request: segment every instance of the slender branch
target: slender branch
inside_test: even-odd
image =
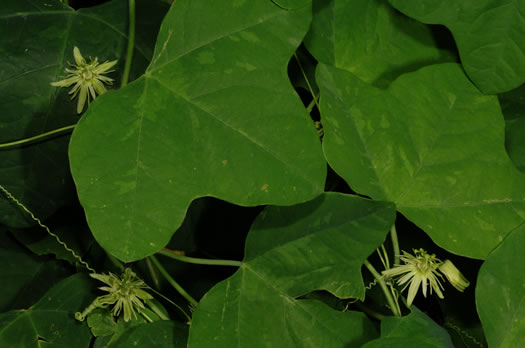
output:
[[[314,93],[308,78],[296,53],[294,53],[294,56],[297,62],[303,76],[314,101],[317,107],[319,111],[320,109],[315,93]]]
[[[392,312],[395,316],[401,316],[401,314],[396,305],[391,293],[386,284],[381,276],[370,263],[368,260],[365,260],[364,264],[366,268],[370,271],[379,284],[383,292]]]
[[[0,149],[5,149],[18,146],[36,141],[40,139],[45,138],[49,136],[61,133],[66,132],[72,131],[75,128],[76,124],[74,125],[67,126],[57,129],[44,133],[28,138],[23,139],[7,143],[0,144]]]
[[[128,36],[128,43],[124,70],[121,85],[122,88],[128,83],[131,66],[132,61],[133,57],[135,37],[135,0],[128,0],[129,13]]]
[[[152,280],[154,284],[157,288],[160,288],[160,283],[159,278],[155,269],[152,264],[151,260],[148,258],[146,258],[145,261],[147,267],[150,274]]]
[[[188,322],[191,322],[192,319],[191,318],[180,306],[164,295],[150,286],[148,286],[148,290],[150,290],[171,304],[183,313],[183,314],[188,320]]]
[[[394,253],[394,265],[399,265],[400,263],[400,251],[397,233],[396,228],[394,223],[391,228],[391,234],[390,232]]]
[[[210,259],[206,259],[190,257],[178,254],[176,251],[164,248],[157,252],[160,254],[183,262],[195,264],[210,265],[225,266],[229,266],[240,267],[242,264],[242,262],[233,260]]]
[[[189,302],[193,305],[195,306],[199,303],[190,295],[172,278],[166,270],[161,264],[155,257],[156,256],[149,256],[150,259],[160,272],[163,277],[169,282],[172,287],[184,297]]]

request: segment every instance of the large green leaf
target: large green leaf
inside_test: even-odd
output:
[[[48,345],[58,347],[89,347],[91,338],[88,327],[74,319],[74,313],[83,310],[83,306],[88,305],[92,290],[91,282],[85,275],[79,274],[62,281],[45,294],[37,304],[25,310],[16,310],[0,314],[0,347],[39,347]]]
[[[187,346],[188,327],[184,324],[170,321],[163,320],[142,325],[132,328],[123,333],[122,337],[114,343],[107,346],[109,348],[126,348],[135,346],[140,347],[151,347],[182,348]]]
[[[77,45],[86,57],[98,57],[100,61],[118,59],[125,53],[127,42],[127,23],[128,13],[126,0],[116,0],[97,7],[75,11],[56,0],[3,0],[0,12],[0,99],[0,143],[8,142],[33,136],[74,123],[79,119],[76,113],[76,100],[71,102],[66,89],[53,88],[50,83],[61,79],[69,62],[73,62],[73,47]],[[63,136],[25,147],[0,151],[0,183],[40,218],[44,219],[67,201],[75,198],[69,168],[67,153],[68,140]],[[158,20],[163,11],[147,0],[150,9],[138,14],[138,20],[147,16],[146,26],[139,21],[138,28],[142,30],[138,36],[133,69],[134,75],[145,70],[153,51],[147,44],[158,30],[158,24],[149,23],[153,18]],[[14,227],[24,227],[35,224],[19,207],[2,197],[0,201],[0,223]],[[110,75],[119,82],[119,72]],[[117,70],[125,64],[121,58]],[[137,1],[142,9],[144,1]]]
[[[355,347],[374,337],[374,331],[370,323],[361,312],[338,312],[320,301],[296,299],[314,290],[324,289],[341,298],[364,298],[365,290],[361,274],[361,267],[364,261],[383,241],[395,217],[394,206],[389,203],[368,200],[354,196],[330,193],[306,203],[290,207],[267,207],[255,221],[247,239],[244,260],[240,268],[233,276],[217,285],[202,298],[193,317],[189,341],[190,347],[246,347],[344,347]]]
[[[430,27],[405,16],[401,14],[390,6],[386,0],[316,0],[313,2],[314,14],[311,28],[305,40],[305,45],[320,62],[350,71],[363,80],[381,86],[386,85],[402,73],[415,70],[423,66],[434,63],[448,61],[455,61],[456,57],[451,52],[437,47],[437,43]]]
[[[325,129],[324,150],[329,163],[357,192],[379,199],[394,201],[399,211],[430,235],[437,244],[453,253],[476,258],[484,258],[512,230],[522,223],[525,217],[525,177],[511,163],[504,149],[504,123],[496,97],[483,95],[470,83],[458,64],[450,63],[430,66],[400,77],[386,90],[380,90],[364,83],[347,71],[321,64],[316,73],[321,90],[321,111]]]
[[[288,81],[286,71],[287,63],[309,26],[311,11],[309,6],[293,11],[284,10],[269,0],[248,1],[198,1],[178,0],[171,8],[162,25],[152,63],[143,77],[122,89],[98,98],[79,123],[71,139],[70,150],[71,168],[89,224],[98,242],[108,251],[123,260],[136,260],[153,253],[163,247],[180,224],[191,201],[199,196],[214,196],[240,205],[279,204],[287,205],[309,200],[322,191],[326,169],[317,135],[309,117]]]
[[[23,308],[33,304],[56,282],[67,275],[61,264],[55,261],[32,255],[21,246],[4,230],[0,228],[0,285],[0,311]]]
[[[525,257],[523,252],[525,248],[525,226],[522,225],[510,234],[489,256],[480,269],[476,289],[476,300],[478,312],[490,347],[511,348],[525,346],[525,282],[524,278],[525,266]]]
[[[392,5],[404,13],[422,22],[430,24],[441,24],[450,29],[456,41],[462,63],[468,75],[483,92],[490,94],[505,92],[517,87],[525,82],[525,25],[525,0],[440,0],[389,0]]]
[[[438,325],[430,318],[415,307],[411,307],[412,311],[409,315],[400,318],[394,317],[385,317],[381,322],[381,338],[369,342],[362,347],[364,348],[381,348],[385,347],[394,348],[420,347],[431,348],[453,348],[454,346],[446,330]]]

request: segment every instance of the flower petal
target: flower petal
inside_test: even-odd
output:
[[[78,48],[78,47],[75,46],[73,50],[74,56],[75,61],[78,66],[85,64],[86,64],[85,60],[81,54]]]
[[[83,85],[80,88],[78,104],[77,105],[77,113],[80,114],[83,110],[87,97],[88,93],[87,86]]]
[[[50,83],[52,86],[57,87],[68,87],[75,83],[79,81],[79,78],[76,76],[72,77],[70,77],[66,79],[59,81]]]
[[[109,69],[110,69],[119,61],[117,60],[113,60],[115,61],[105,62],[103,63],[94,68],[93,72],[94,71],[97,74],[101,74],[105,73],[110,72]]]

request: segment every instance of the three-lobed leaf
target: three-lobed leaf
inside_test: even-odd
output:
[[[92,295],[91,281],[82,274],[77,274],[62,281],[51,289],[33,306],[24,310],[14,310],[0,314],[0,347],[35,347],[45,345],[61,347],[90,347],[91,336],[86,325],[80,323],[74,319],[74,313],[83,310],[83,307],[88,305]]]
[[[357,347],[374,337],[374,329],[364,315],[358,312],[339,312],[319,301],[298,299],[314,290],[325,290],[341,298],[355,298],[364,299],[365,290],[360,270],[364,261],[383,241],[395,218],[394,206],[390,203],[367,200],[359,197],[333,193],[327,193],[312,201],[291,207],[268,206],[255,221],[247,238],[244,261],[237,272],[231,277],[219,283],[202,298],[194,314],[188,343],[190,347],[225,346],[251,347],[268,346]]]
[[[191,200],[203,196],[214,196],[240,205],[279,204],[289,205],[311,199],[322,192],[326,169],[317,135],[309,117],[287,78],[286,65],[308,28],[311,15],[310,5],[296,10],[285,10],[268,0],[248,1],[195,1],[179,0],[172,6],[161,27],[153,60],[145,75],[117,92],[109,93],[98,99],[79,123],[73,134],[70,145],[71,170],[91,229],[96,239],[106,250],[125,261],[137,260],[153,253],[163,247],[181,223]]]
[[[525,214],[525,178],[509,160],[504,147],[504,123],[496,97],[483,95],[471,83],[457,64],[449,63],[429,66],[412,73],[403,75],[393,82],[387,90],[380,90],[365,83],[349,72],[322,64],[318,68],[317,77],[321,90],[321,112],[325,129],[324,150],[328,162],[357,192],[368,195],[375,199],[388,200],[396,203],[397,209],[431,236],[436,243],[453,253],[483,259],[512,230],[524,222]]]

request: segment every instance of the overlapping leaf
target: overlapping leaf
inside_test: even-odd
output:
[[[476,289],[476,302],[479,314],[488,343],[490,347],[510,348],[525,346],[525,281],[523,276],[525,271],[525,259],[523,251],[525,247],[525,226],[522,225],[510,234],[489,256],[481,268],[479,274]]]
[[[89,347],[91,339],[88,327],[74,320],[74,313],[83,310],[83,306],[89,305],[92,288],[86,276],[80,274],[67,278],[58,284],[45,294],[39,302],[27,310],[16,310],[0,314],[0,347],[35,347],[47,345],[61,347]]]
[[[126,51],[127,37],[127,0],[118,0],[96,7],[75,11],[58,0],[41,1],[35,0],[20,1],[16,0],[2,1],[0,13],[0,96],[2,101],[0,108],[0,143],[31,137],[78,121],[75,102],[71,102],[66,89],[60,90],[51,86],[50,82],[60,80],[69,61],[73,63],[73,47],[77,45],[86,57],[98,57],[100,61],[117,59]],[[44,219],[67,201],[74,197],[67,156],[67,138],[60,137],[22,148],[0,150],[0,182],[40,218]],[[147,40],[156,35],[158,24],[151,24],[150,20],[159,20],[163,10],[149,0],[146,10],[143,1],[137,1],[142,11],[137,18],[148,17],[147,25],[138,24],[139,31],[133,71],[143,73],[154,50],[148,47]],[[0,201],[0,222],[13,227],[23,227],[34,224],[19,207],[2,197]],[[118,79],[118,72],[110,76]],[[119,66],[125,64],[121,59]]]
[[[58,262],[44,258],[40,258],[30,254],[21,246],[16,243],[5,230],[0,229],[0,285],[0,311],[23,308],[32,305],[56,282],[67,275],[66,271]]]
[[[120,338],[106,347],[111,348],[125,348],[134,346],[141,347],[163,347],[182,348],[187,346],[187,327],[185,324],[163,320],[134,327],[124,332]]]
[[[430,318],[415,307],[412,307],[412,312],[406,316],[400,318],[392,317],[386,317],[381,322],[381,338],[369,342],[362,347],[364,348],[378,348],[387,347],[394,348],[417,347],[440,348],[453,348],[454,346],[446,330],[437,324]]]
[[[399,211],[427,232],[437,244],[454,253],[477,258],[484,258],[512,230],[524,222],[525,214],[525,178],[510,162],[504,148],[504,123],[496,97],[482,95],[470,82],[456,63],[429,66],[400,77],[386,90],[380,90],[364,83],[347,71],[323,65],[318,69],[317,76],[321,91],[321,108],[325,131],[324,150],[329,163],[357,192],[376,198],[395,202]]]
[[[193,317],[189,342],[189,347],[232,347],[245,347],[274,346],[351,347],[358,346],[373,337],[373,329],[362,313],[338,312],[321,302],[296,298],[318,289],[324,289],[339,297],[351,297],[363,299],[365,291],[360,269],[364,261],[383,241],[395,217],[394,206],[389,203],[366,200],[358,197],[332,193],[323,195],[312,201],[291,207],[269,207],[257,218],[248,236],[243,264],[233,276],[217,285],[202,298]]]
[[[394,9],[385,0],[314,0],[314,15],[311,28],[305,40],[305,45],[320,62],[350,71],[365,81],[380,86],[384,86],[404,72],[412,71],[429,64],[448,61],[455,61],[456,57],[453,53],[445,49],[438,48],[436,40],[429,26],[425,25],[403,15]]]
[[[525,1],[521,0],[443,0],[439,1],[431,0],[389,0],[392,5],[404,13],[424,23],[445,25],[454,35],[464,68],[469,76],[481,91],[490,94],[501,93],[517,87],[525,82],[525,18]]]
[[[89,224],[98,242],[107,250],[123,260],[129,261],[144,257],[162,248],[181,223],[188,206],[193,199],[202,196],[213,196],[242,205],[277,204],[293,204],[313,198],[323,190],[325,166],[315,129],[286,76],[286,65],[308,28],[311,14],[310,5],[294,10],[285,10],[268,0],[246,1],[196,1],[178,0],[172,7],[162,25],[152,63],[143,77],[115,93],[110,93],[98,99],[76,128],[70,144],[71,168]]]
[[[505,145],[510,158],[513,162],[521,171],[525,171],[525,137],[522,135],[525,134],[525,85],[524,85],[514,90],[498,96],[506,124],[505,131]]]

